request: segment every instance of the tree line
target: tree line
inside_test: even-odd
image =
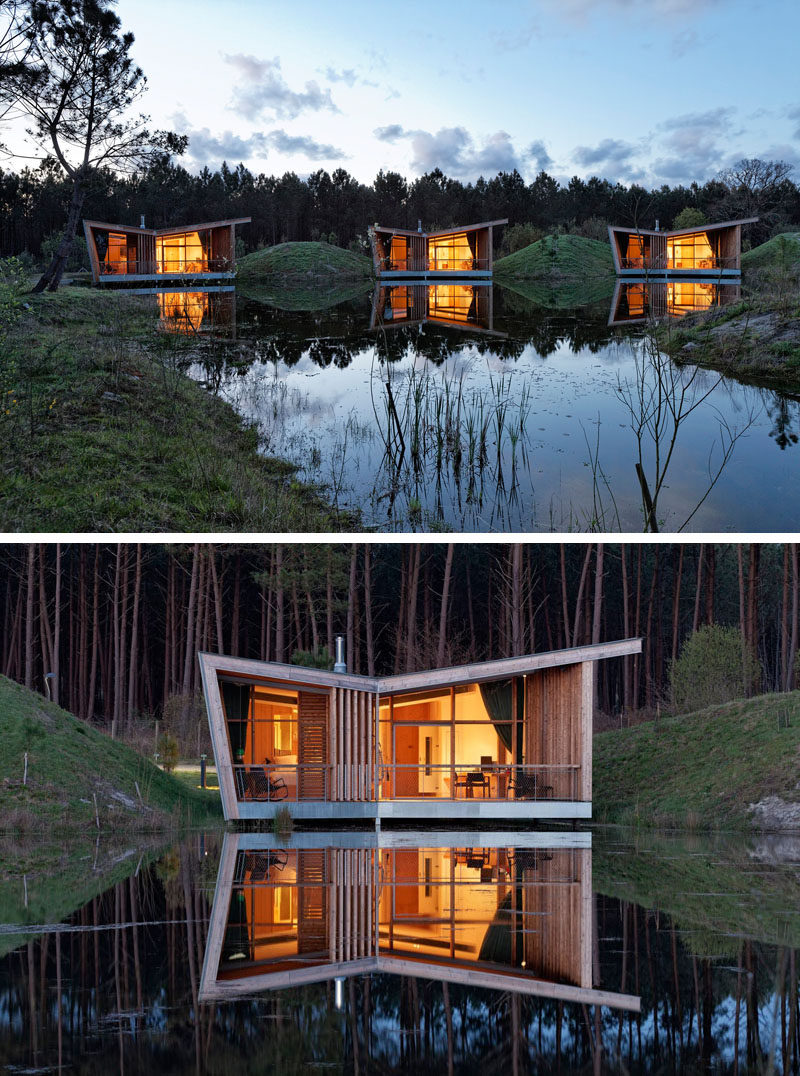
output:
[[[795,686],[800,584],[797,544],[599,544],[274,544],[270,545],[18,544],[0,547],[0,669],[5,675],[52,697],[75,714],[122,736],[142,718],[160,717],[175,697],[185,698],[200,689],[196,653],[202,650],[273,661],[327,661],[337,634],[345,635],[348,666],[353,673],[380,675],[642,636],[642,655],[600,663],[597,696],[600,711],[630,718],[639,710],[653,711],[667,699],[670,667],[687,638],[703,624],[737,625],[748,649],[759,658],[761,673],[751,690],[790,690]]]
[[[593,177],[586,179],[574,177],[564,185],[543,171],[528,184],[516,170],[466,184],[435,169],[411,181],[395,172],[380,171],[371,184],[362,183],[344,169],[318,170],[304,178],[291,171],[279,177],[254,173],[244,165],[204,168],[196,175],[164,152],[147,167],[133,176],[102,167],[88,174],[82,211],[85,218],[137,225],[142,214],[151,228],[243,216],[252,216],[252,223],[240,230],[245,252],[289,241],[321,240],[365,252],[367,227],[374,222],[406,228],[442,228],[485,220],[509,218],[509,227],[497,235],[504,254],[546,233],[563,230],[606,240],[606,224],[669,228],[686,208],[697,210],[701,222],[759,215],[762,220],[750,230],[750,242],[761,242],[775,231],[790,230],[800,222],[800,190],[783,168],[773,175],[775,162],[758,162],[757,174],[746,179],[747,167],[701,185],[664,185],[654,190]],[[49,254],[65,225],[74,183],[50,162],[39,167],[0,171],[0,256]]]

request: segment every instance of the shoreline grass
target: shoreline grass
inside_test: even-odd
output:
[[[739,700],[688,715],[662,717],[631,728],[599,733],[594,736],[593,781],[593,817],[598,824],[622,824],[646,828],[671,828],[692,831],[782,831],[779,813],[755,823],[748,806],[774,796],[789,808],[800,805],[797,770],[800,753],[800,691]]]
[[[19,832],[64,830],[121,833],[163,832],[190,825],[222,822],[219,794],[192,788],[187,783],[175,779],[130,747],[76,717],[41,696],[0,675],[0,832]]]
[[[334,531],[352,526],[352,519],[341,516],[326,500],[322,490],[298,481],[296,463],[260,455],[257,429],[243,422],[228,404],[214,397],[182,371],[196,341],[159,330],[154,299],[66,286],[56,293],[25,297],[21,314],[5,335],[0,362],[0,525],[4,531],[175,531]]]

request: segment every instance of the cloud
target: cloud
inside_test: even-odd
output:
[[[406,136],[406,132],[402,126],[398,124],[393,124],[388,126],[376,128],[373,133],[378,140],[390,143],[394,143]]]
[[[789,118],[796,126],[793,132],[793,137],[798,140],[800,140],[800,106],[796,106],[788,109],[787,114]]]
[[[268,156],[268,138],[261,132],[255,132],[245,138],[227,131],[218,134],[212,134],[208,127],[192,130],[185,115],[178,113],[172,117],[171,125],[180,133],[187,135],[189,139],[188,158],[201,166],[214,166],[224,161],[242,161],[254,158],[264,158]]]
[[[523,156],[528,160],[532,162],[537,172],[548,171],[553,167],[554,163],[547,150],[545,144],[542,140],[535,140],[529,147]]]
[[[742,131],[735,130],[734,119],[737,111],[731,107],[721,107],[705,112],[684,114],[670,118],[657,125],[654,140],[663,155],[652,162],[652,171],[663,180],[671,182],[702,181],[717,173],[721,167],[720,162],[726,157],[724,142],[729,142]]]
[[[351,87],[359,80],[354,69],[343,69],[338,71],[329,66],[324,71],[324,76],[331,82],[344,82],[349,87]]]
[[[234,87],[231,107],[246,119],[254,120],[269,112],[282,119],[293,119],[304,111],[339,111],[331,97],[330,90],[324,90],[314,81],[307,81],[303,92],[293,91],[283,77],[279,58],[260,60],[253,56],[242,54],[227,54],[224,60],[237,71],[241,80]]]
[[[311,160],[349,159],[347,153],[329,144],[320,143],[308,136],[292,136],[280,129],[272,132],[267,136],[268,143],[279,152],[292,155],[301,155]]]
[[[573,152],[572,157],[581,166],[613,180],[624,179],[631,180],[641,180],[645,174],[641,166],[635,164],[633,160],[641,151],[640,147],[622,140],[606,138],[595,146],[577,146]]]
[[[481,146],[476,146],[472,137],[464,127],[443,128],[434,133],[423,130],[408,130],[397,124],[375,129],[374,133],[377,140],[393,144],[404,139],[409,140],[411,147],[411,167],[422,173],[438,168],[451,177],[467,180],[476,178],[482,174],[490,174],[522,168],[522,164],[509,134],[501,130],[487,137]]]

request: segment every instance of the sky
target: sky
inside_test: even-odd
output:
[[[155,125],[190,136],[184,164],[192,171],[242,162],[255,172],[278,175],[341,168],[369,184],[380,169],[396,171],[410,179],[436,167],[466,182],[516,168],[530,182],[542,168],[563,182],[576,175],[652,185],[703,182],[743,157],[787,160],[800,180],[800,79],[797,46],[800,36],[799,0],[459,0],[405,0],[401,3],[353,0],[118,0],[115,10],[136,39],[132,53],[149,80],[142,106]]]

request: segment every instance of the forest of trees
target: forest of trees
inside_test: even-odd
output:
[[[736,625],[762,665],[762,679],[752,690],[790,690],[795,683],[800,585],[797,544],[600,544],[277,544],[273,545],[17,544],[0,547],[0,672],[43,693],[46,672],[51,696],[68,710],[121,736],[163,714],[170,700],[199,690],[198,649],[277,661],[333,648],[334,635],[344,634],[350,671],[379,675],[638,636],[644,639],[642,655],[601,663],[597,696],[601,714],[633,719],[637,711],[653,712],[667,698],[670,665],[691,633],[705,623]]]
[[[343,169],[316,171],[304,179],[291,171],[280,177],[253,174],[243,165],[203,170],[196,176],[163,152],[151,166],[135,176],[117,174],[106,168],[95,170],[87,181],[83,213],[85,218],[136,225],[143,213],[149,226],[156,227],[250,215],[253,223],[240,230],[246,252],[285,241],[325,240],[338,245],[366,251],[366,227],[375,221],[414,229],[420,219],[426,229],[508,217],[507,233],[521,242],[540,233],[563,229],[606,240],[605,224],[669,227],[685,208],[695,208],[711,222],[759,214],[761,222],[750,229],[749,240],[755,244],[777,231],[793,230],[800,221],[800,190],[780,162],[750,161],[705,185],[678,186],[649,191],[635,183],[628,186],[595,177],[585,180],[574,176],[565,186],[543,171],[528,184],[516,170],[466,184],[435,169],[410,182],[396,172],[379,172],[372,184],[363,184]],[[72,182],[51,164],[36,169],[0,170],[0,258],[27,252],[38,259],[43,247],[51,253],[64,226],[72,193]]]

